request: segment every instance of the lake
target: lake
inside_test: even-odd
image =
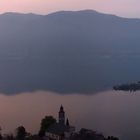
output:
[[[82,127],[92,129],[102,133],[105,135],[109,135],[118,136],[122,140],[128,140],[137,139],[140,135],[140,125],[139,127],[140,121],[140,92],[133,93],[113,91],[107,91],[91,95],[83,95],[75,93],[71,94],[62,95],[55,93],[44,91],[38,91],[30,93],[28,92],[10,96],[7,96],[3,94],[0,95],[0,124],[2,128],[2,133],[10,133],[14,132],[19,125],[23,125],[29,132],[33,133],[37,133],[39,129],[41,119],[46,115],[52,115],[57,118],[60,105],[63,104],[66,114],[70,121],[70,124],[75,125],[78,131]]]

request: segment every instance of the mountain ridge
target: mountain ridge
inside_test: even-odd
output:
[[[115,16],[103,14],[93,11],[89,11],[71,12],[62,12],[50,14],[48,16],[44,15],[40,16],[41,15],[23,14],[22,16],[13,14],[0,15],[0,62],[1,66],[0,73],[0,92],[7,94],[11,94],[39,90],[45,90],[57,92],[61,94],[75,93],[86,94],[93,94],[105,90],[111,89],[114,85],[118,85],[118,83],[124,83],[134,81],[139,81],[138,76],[140,69],[139,59],[140,53],[140,20],[121,18]],[[135,71],[133,76],[131,71]]]
[[[54,15],[58,14],[56,15],[61,14],[66,14],[71,13],[76,14],[77,13],[92,14],[99,14],[103,15],[114,16],[119,18],[128,19],[140,19],[140,18],[131,18],[123,17],[113,14],[100,12],[95,10],[89,9],[85,9],[85,10],[71,11],[61,10],[63,11],[58,11],[46,14],[42,14],[30,13],[25,13],[11,12],[7,12],[0,14],[0,16],[4,16],[7,15],[5,16],[9,15],[7,16],[12,15],[25,15],[23,16],[27,15],[40,16],[47,16]]]

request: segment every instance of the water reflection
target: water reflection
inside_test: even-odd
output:
[[[140,95],[138,92],[135,94],[129,94],[121,92],[117,92],[109,91],[102,93],[94,95],[89,96],[76,94],[68,95],[61,95],[49,92],[38,91],[33,93],[25,93],[13,96],[7,96],[0,94],[0,124],[3,130],[3,133],[7,133],[12,132],[16,127],[20,125],[24,125],[27,129],[29,131],[34,133],[38,131],[41,119],[46,115],[50,115],[51,114],[57,117],[57,112],[61,104],[63,104],[65,108],[67,114],[72,124],[78,128],[83,127],[94,129],[100,132],[102,132],[106,135],[110,135],[119,136],[123,140],[131,140],[140,137],[140,125],[139,127],[140,121]]]

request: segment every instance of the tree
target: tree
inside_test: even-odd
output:
[[[4,136],[6,137],[3,139],[10,140],[15,140],[14,136],[12,135],[14,134],[9,134]]]
[[[112,136],[108,136],[107,140],[120,140],[116,137]]]
[[[43,137],[44,136],[46,131],[48,130],[49,126],[55,123],[56,123],[56,119],[54,118],[52,117],[54,116],[44,116],[46,117],[42,119],[41,124],[40,131],[39,132],[39,136]]]
[[[16,136],[17,140],[25,140],[25,138],[27,134],[26,130],[23,126],[19,126],[16,130]]]
[[[0,140],[4,139],[3,138],[1,132],[0,135]]]
[[[0,126],[0,140],[4,139],[3,138],[1,133],[2,129]]]

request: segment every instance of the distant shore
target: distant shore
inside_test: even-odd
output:
[[[123,91],[127,91],[134,92],[140,90],[140,81],[139,81],[135,83],[126,84],[118,85],[119,86],[114,86],[113,89],[117,91],[118,90]]]

